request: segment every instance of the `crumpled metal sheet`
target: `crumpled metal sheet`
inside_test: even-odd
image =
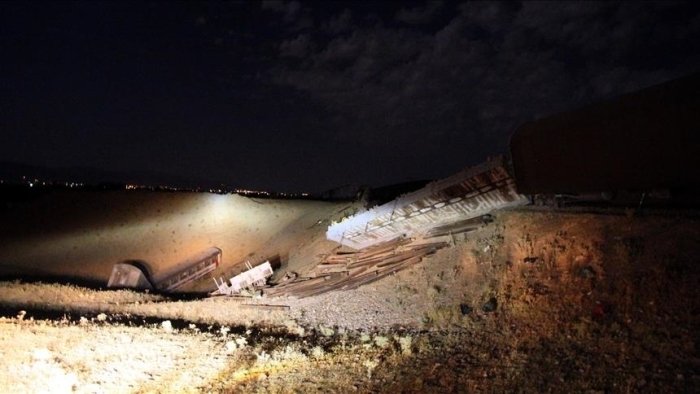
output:
[[[426,234],[433,228],[484,215],[498,209],[528,204],[529,200],[526,196],[517,193],[514,180],[509,174],[503,159],[499,157],[477,166],[465,169],[450,177],[429,184],[424,188],[400,197],[388,203],[349,217],[338,223],[330,224],[326,234],[328,239],[356,249],[361,249],[397,238],[418,236]]]

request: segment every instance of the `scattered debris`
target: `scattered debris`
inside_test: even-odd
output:
[[[247,270],[229,279],[230,285],[228,285],[222,278],[219,282],[214,278],[217,288],[211,295],[234,295],[241,294],[242,291],[246,290],[250,291],[251,296],[255,295],[255,290],[260,287],[265,286],[267,279],[273,274],[273,270],[269,261],[265,261],[265,262],[253,268],[250,263],[246,261]]]
[[[625,217],[607,216],[556,217],[517,211],[501,214],[496,222],[422,263],[391,276],[404,260],[422,247],[406,239],[385,248],[338,252],[320,257],[329,270],[304,270],[303,277],[279,283],[294,286],[318,286],[314,291],[345,284],[364,274],[368,279],[389,271],[385,280],[352,292],[332,292],[308,299],[273,300],[269,306],[241,297],[190,300],[128,291],[99,291],[68,286],[9,283],[0,286],[1,297],[7,304],[0,337],[9,359],[6,380],[15,385],[34,384],[29,392],[43,392],[32,375],[17,375],[16,371],[60,371],[62,377],[76,372],[78,389],[117,391],[186,391],[193,386],[202,391],[261,392],[280,391],[437,392],[520,391],[529,392],[555,387],[566,392],[614,392],[628,388],[650,392],[681,392],[697,386],[693,325],[696,317],[697,269],[693,259],[698,249],[696,220],[684,228],[671,219],[628,224]],[[637,237],[645,242],[638,248],[619,241],[606,244],[606,229],[620,229],[622,239]],[[45,304],[58,311],[50,322],[35,307]],[[51,350],[44,363],[32,358],[32,350],[39,348]],[[522,266],[524,257],[541,256],[538,264]],[[269,308],[290,308],[290,313],[263,312]],[[107,325],[91,318],[103,311]],[[425,312],[432,320],[428,326],[419,323]],[[22,322],[15,318],[21,308],[28,311]],[[95,348],[116,356],[95,357]],[[526,232],[535,240],[530,243],[520,242]],[[436,299],[425,296],[437,285]],[[306,334],[295,334],[296,327],[307,327]],[[162,325],[171,318],[172,334]],[[334,332],[324,337],[320,325]],[[536,297],[547,290],[550,297]]]
[[[257,309],[278,310],[287,310],[291,308],[287,305],[281,305],[261,304],[240,304],[241,307],[244,307]]]
[[[265,294],[269,296],[294,296],[300,298],[321,294],[333,290],[349,290],[375,281],[388,275],[399,271],[421,261],[423,257],[433,254],[439,249],[448,246],[447,242],[441,241],[398,239],[387,243],[368,248],[355,252],[339,252],[328,256],[309,273],[308,277],[284,281],[269,289],[265,290]]]
[[[298,276],[299,275],[295,272],[293,271],[289,271],[287,272],[286,272],[281,280],[282,282],[295,280]]]

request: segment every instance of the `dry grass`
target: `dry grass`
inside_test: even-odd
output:
[[[645,218],[512,212],[420,264],[355,291],[334,293],[303,300],[259,300],[291,304],[289,313],[241,309],[235,300],[223,298],[183,301],[127,291],[104,292],[72,286],[0,282],[0,295],[6,315],[13,316],[22,308],[28,312],[22,318],[0,320],[0,354],[4,360],[0,383],[26,392],[47,390],[49,378],[57,382],[54,388],[114,392],[152,391],[251,392],[455,392],[551,391],[574,392],[697,392],[700,382],[696,344],[700,342],[698,271],[695,257],[700,251],[700,229],[693,219]],[[61,321],[60,313],[49,323],[29,319],[40,310],[74,312],[75,322]],[[144,316],[137,328],[115,322],[117,315]],[[76,317],[86,310],[90,312],[82,323]],[[162,322],[172,318],[171,328]]]

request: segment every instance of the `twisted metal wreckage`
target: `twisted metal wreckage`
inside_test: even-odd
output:
[[[448,178],[431,183],[422,189],[402,196],[392,201],[346,218],[329,226],[326,234],[328,239],[353,249],[328,255],[305,277],[286,276],[280,284],[265,289],[266,295],[285,295],[306,296],[340,288],[349,289],[368,283],[419,261],[424,257],[447,245],[445,235],[467,231],[482,225],[488,213],[496,209],[526,204],[529,200],[515,191],[515,184],[506,167],[504,159],[499,157],[475,167],[466,169]],[[221,262],[222,250],[212,247],[176,266],[184,268],[162,279],[149,278],[143,267],[126,262],[114,265],[108,287],[154,288],[162,291],[171,292],[215,270]],[[267,285],[267,279],[275,273],[268,260],[255,267],[246,261],[246,270],[226,280],[213,278],[217,288],[210,295],[230,295],[250,294]]]
[[[482,225],[492,211],[528,204],[531,197],[571,195],[577,198],[590,194],[598,202],[602,197],[628,194],[640,196],[639,205],[656,195],[667,204],[698,206],[700,193],[700,172],[688,170],[700,167],[700,145],[688,143],[697,132],[700,121],[700,72],[570,112],[562,113],[520,125],[511,138],[509,159],[498,157],[444,179],[433,182],[421,189],[401,196],[388,203],[368,209],[329,226],[326,233],[328,239],[353,250],[338,249],[332,254],[328,255],[305,277],[288,276],[275,286],[266,289],[266,294],[305,296],[335,289],[350,289],[369,282],[414,263],[448,244],[450,235],[470,230]],[[161,281],[154,282],[156,289],[171,291],[215,269],[220,261],[221,250],[214,248],[204,252],[205,260],[194,258],[184,269]],[[263,286],[273,271],[268,261],[230,278],[229,283],[216,281],[216,294],[237,294],[243,289]],[[145,271],[137,265],[121,264],[114,267],[109,285],[144,288],[150,285]],[[616,197],[604,197],[607,203]]]

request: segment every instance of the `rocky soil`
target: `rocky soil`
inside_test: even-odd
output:
[[[689,212],[649,212],[643,215],[620,212],[595,213],[518,210],[501,212],[493,223],[473,232],[453,236],[453,244],[410,268],[353,291],[336,291],[305,299],[283,298],[239,299],[224,298],[194,299],[121,291],[90,289],[69,285],[14,282],[0,282],[0,356],[4,361],[0,374],[0,383],[19,392],[55,391],[102,392],[423,392],[697,392],[700,386],[700,361],[698,351],[700,324],[699,288],[700,218]],[[320,241],[306,240],[306,245],[318,245]]]

